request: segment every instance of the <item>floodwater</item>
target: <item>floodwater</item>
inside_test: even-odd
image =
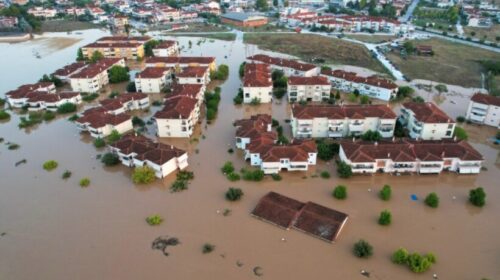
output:
[[[172,194],[168,189],[175,176],[144,186],[134,185],[130,179],[130,169],[123,167],[103,168],[95,156],[105,151],[95,149],[87,135],[79,134],[73,124],[62,118],[41,125],[28,133],[17,128],[18,116],[14,115],[11,121],[0,125],[0,137],[21,145],[20,150],[10,151],[4,144],[0,144],[0,234],[0,259],[0,280],[39,279],[256,279],[252,268],[260,266],[265,279],[365,279],[359,272],[363,269],[369,271],[372,279],[431,279],[434,272],[442,279],[494,279],[500,275],[500,225],[496,222],[500,211],[499,167],[495,163],[498,151],[494,146],[472,143],[485,157],[485,166],[489,169],[476,176],[460,176],[453,174],[422,176],[412,175],[399,177],[388,175],[360,176],[345,180],[334,176],[326,181],[314,175],[325,169],[335,174],[334,163],[321,164],[306,173],[284,173],[282,181],[276,182],[268,178],[259,183],[245,182],[228,182],[219,170],[225,161],[232,160],[237,169],[246,166],[239,152],[228,154],[227,149],[234,146],[233,121],[257,113],[270,113],[283,124],[289,110],[286,103],[256,106],[234,106],[232,100],[239,86],[238,65],[256,48],[245,46],[240,42],[208,41],[197,46],[197,38],[180,38],[184,54],[216,56],[219,64],[224,63],[230,66],[230,77],[222,86],[222,98],[217,119],[210,124],[202,123],[197,141],[163,139],[189,151],[189,169],[196,175],[188,190]],[[330,244],[296,231],[286,231],[253,218],[249,214],[261,196],[272,190],[302,201],[312,201],[348,213],[350,219],[336,243]],[[390,262],[390,254],[400,246],[419,253],[434,252],[439,260],[429,271],[420,276]],[[481,210],[467,204],[468,189],[482,185],[488,194],[486,206]],[[352,244],[363,238],[374,246],[374,256],[367,260],[358,259],[352,255]],[[180,245],[168,248],[168,257],[150,247],[154,239],[166,235],[179,238]],[[240,202],[225,202],[224,194],[228,187],[241,187],[245,194]],[[334,200],[329,193],[338,183],[348,186],[348,198],[344,201]],[[441,199],[439,209],[430,209],[421,202],[429,192],[437,192]],[[385,228],[377,224],[378,213],[385,209],[392,210],[393,224]],[[387,202],[379,200],[376,193],[385,183],[393,187],[393,199]],[[146,224],[145,217],[158,213],[165,219],[162,225],[153,227]],[[50,173],[42,169],[43,162],[50,159],[57,160],[60,166]],[[203,243],[215,244],[215,251],[210,254],[201,254]],[[78,180],[88,176],[92,182],[88,188],[78,187]],[[60,178],[66,168],[74,173],[66,182]],[[15,167],[13,163],[26,158],[27,163]],[[232,210],[229,216],[221,215],[225,207]],[[410,201],[410,194],[417,194],[419,201]],[[1,73],[12,71],[1,65]],[[188,40],[193,41],[192,48],[188,48]],[[62,66],[67,61],[58,61]]]

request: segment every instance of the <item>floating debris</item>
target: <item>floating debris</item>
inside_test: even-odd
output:
[[[259,266],[257,266],[253,268],[253,272],[256,276],[261,277],[263,274],[262,268]]]
[[[368,278],[370,278],[370,272],[363,270],[360,271],[361,275],[362,275]]]
[[[1,236],[3,237],[4,236],[8,233],[5,232],[2,232],[0,235]]]
[[[236,263],[236,264],[238,267],[242,267],[244,264],[244,263],[238,260]]]
[[[177,237],[161,236],[157,238],[152,242],[152,249],[155,250],[161,250],[165,256],[169,256],[169,253],[165,250],[170,246],[175,246],[181,243],[180,242]]]
[[[227,208],[223,210],[223,216],[229,216],[231,214],[232,210]]]
[[[15,167],[16,167],[22,164],[26,164],[27,162],[27,160],[25,159],[23,159],[15,163]]]

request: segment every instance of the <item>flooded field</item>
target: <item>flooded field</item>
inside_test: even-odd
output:
[[[233,42],[213,41],[197,44],[197,38],[179,38],[185,55],[216,55],[218,64],[228,64],[230,69],[229,79],[222,85],[222,98],[217,119],[210,124],[202,123],[197,141],[162,139],[167,142],[189,151],[189,169],[196,175],[188,190],[172,194],[168,189],[175,177],[171,176],[148,186],[134,185],[130,179],[131,170],[122,166],[104,169],[96,156],[105,152],[94,148],[88,135],[80,135],[72,123],[63,118],[39,126],[28,132],[18,129],[19,117],[14,114],[10,122],[0,124],[0,137],[6,139],[0,145],[0,274],[1,280],[62,279],[256,279],[253,269],[261,266],[264,279],[366,279],[359,272],[363,269],[369,271],[372,279],[431,279],[434,272],[442,279],[496,279],[500,274],[500,240],[500,226],[496,221],[500,212],[499,166],[495,164],[498,152],[496,148],[473,138],[472,144],[485,156],[486,171],[477,176],[460,176],[453,174],[434,176],[395,176],[387,175],[359,176],[346,180],[334,176],[326,180],[314,175],[325,169],[335,175],[334,163],[322,163],[307,173],[284,173],[282,181],[275,182],[268,178],[258,183],[228,181],[219,170],[225,161],[231,160],[237,169],[246,166],[239,151],[231,155],[227,150],[234,147],[233,121],[257,113],[270,113],[283,124],[289,109],[286,103],[251,106],[234,106],[232,100],[240,86],[238,67],[245,57],[258,51],[255,47],[243,45],[240,38]],[[329,244],[296,231],[286,231],[252,218],[249,214],[261,196],[272,190],[303,201],[313,201],[349,214],[349,221],[335,244]],[[400,246],[419,253],[434,252],[438,260],[431,270],[421,275],[414,274],[404,267],[390,263],[390,254]],[[9,69],[1,65],[0,72],[24,78],[0,83],[1,93],[44,74],[40,69],[30,77],[23,77],[21,68]],[[486,206],[481,210],[467,204],[468,190],[482,185],[488,194]],[[374,245],[374,256],[367,260],[357,259],[352,253],[352,244],[362,238]],[[154,239],[166,235],[179,238],[180,244],[168,249],[168,257],[150,247]],[[240,187],[245,194],[240,202],[227,202],[223,195],[229,187]],[[331,198],[331,190],[339,183],[348,186],[348,197],[344,202]],[[439,209],[425,207],[422,201],[429,192],[436,192],[441,198]],[[378,214],[385,209],[391,210],[394,222],[388,228],[377,225]],[[393,198],[385,203],[377,197],[377,192],[385,183],[393,187]],[[165,219],[162,225],[153,227],[145,223],[145,217],[157,213]],[[51,159],[58,161],[60,166],[50,173],[42,169],[43,162]],[[49,67],[58,68],[74,58],[76,48],[69,56],[60,58]],[[210,254],[202,254],[203,243],[215,244],[215,251]],[[88,188],[78,187],[78,180],[88,176],[92,182]],[[11,152],[5,144],[9,141],[19,144],[21,148]],[[60,178],[65,169],[74,173],[67,181]],[[221,215],[225,208],[232,210],[229,216]],[[15,163],[25,158],[28,162],[15,167]],[[412,193],[419,197],[418,201],[410,200]],[[27,64],[39,61],[33,58]]]

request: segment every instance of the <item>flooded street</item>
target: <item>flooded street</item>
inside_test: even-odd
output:
[[[169,189],[175,175],[146,186],[134,185],[130,178],[131,170],[123,166],[104,168],[96,156],[106,151],[95,149],[89,136],[78,132],[74,124],[62,118],[41,125],[28,132],[18,129],[19,117],[15,113],[9,122],[0,124],[0,138],[6,139],[0,145],[0,234],[0,267],[0,280],[62,279],[258,279],[251,270],[261,266],[264,279],[366,279],[359,272],[363,269],[369,271],[372,279],[432,279],[432,274],[437,273],[440,279],[496,279],[500,274],[500,225],[497,221],[500,208],[499,168],[496,164],[498,149],[472,137],[472,145],[484,155],[487,170],[476,176],[450,174],[395,176],[388,175],[358,176],[345,180],[336,177],[333,163],[322,163],[306,173],[282,173],[283,181],[277,181],[267,178],[261,182],[230,182],[221,173],[220,168],[228,159],[233,162],[237,170],[246,166],[240,151],[231,154],[226,151],[235,146],[233,121],[257,113],[271,113],[285,128],[285,134],[291,130],[283,121],[289,117],[288,103],[234,106],[232,100],[241,84],[238,74],[239,65],[248,56],[259,52],[255,46],[246,46],[239,40],[228,42],[208,39],[198,45],[198,38],[179,38],[184,55],[216,55],[217,64],[228,64],[231,75],[222,86],[222,98],[217,119],[210,124],[202,123],[197,141],[162,139],[164,143],[170,143],[189,151],[189,169],[195,176],[187,191],[172,194]],[[348,213],[350,218],[335,244],[329,244],[297,231],[286,231],[253,218],[249,214],[260,198],[271,190],[302,201],[311,201]],[[40,59],[7,57],[9,62],[0,66],[1,79],[0,94],[21,84],[27,83],[74,60],[77,46],[83,44],[83,40]],[[434,252],[438,262],[426,273],[419,276],[403,266],[392,264],[389,256],[400,246],[419,253]],[[356,258],[352,253],[353,243],[364,238],[374,246],[374,255],[368,260]],[[168,247],[169,257],[150,247],[154,239],[166,235],[179,238],[179,246]],[[483,186],[487,194],[487,204],[482,210],[467,203],[469,189]],[[227,202],[223,195],[229,187],[239,187],[245,192],[240,202]],[[338,183],[348,186],[348,198],[344,201],[332,199],[331,192]],[[385,209],[391,210],[394,222],[386,228],[377,224],[378,214]],[[429,192],[436,192],[441,199],[439,208],[432,209],[424,205],[423,200]],[[389,201],[381,201],[376,194],[385,183],[392,186],[393,198]],[[165,220],[160,226],[149,226],[144,219],[153,214],[160,214]],[[42,169],[43,162],[53,159],[59,162],[59,167],[50,173]],[[215,244],[215,251],[210,254],[202,254],[203,243]],[[77,182],[85,176],[91,179],[90,187],[81,188]],[[334,176],[326,180],[314,175],[326,169]],[[8,150],[5,141],[20,144],[19,150]],[[65,169],[74,174],[66,181],[60,178]],[[0,44],[0,54],[13,47]],[[229,217],[221,214],[225,208],[232,209]],[[15,167],[15,163],[25,158],[28,162]],[[418,201],[410,200],[412,193],[419,197]],[[24,47],[31,53],[32,45]],[[43,65],[35,64],[45,59]]]

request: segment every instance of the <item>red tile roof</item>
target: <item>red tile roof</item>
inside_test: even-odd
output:
[[[161,42],[160,41],[160,45],[159,43],[155,48],[154,46],[154,49],[158,49],[169,48],[175,46],[177,43],[177,41],[173,40],[166,40]]]
[[[154,79],[161,78],[166,75],[167,75],[171,68],[163,67],[147,67],[139,73],[136,74],[136,78],[143,79]]]
[[[198,102],[197,98],[193,98],[185,96],[175,96],[166,99],[164,108],[160,111],[156,112],[154,116],[157,119],[188,119],[191,114],[196,107]]]
[[[430,102],[423,103],[411,102],[407,102],[403,104],[404,109],[405,108],[412,111],[415,117],[419,122],[428,123],[454,123],[453,119],[452,119],[438,107],[434,104]]]
[[[71,74],[84,67],[85,67],[86,63],[84,62],[74,62],[74,63],[67,65],[55,71],[53,74],[59,76],[67,76]]]
[[[172,87],[171,93],[167,95],[167,98],[171,98],[177,96],[184,96],[193,98],[197,98],[199,97],[201,92],[202,92],[203,85],[201,84],[174,84]]]
[[[38,92],[42,92],[47,93],[45,89],[53,86],[55,85],[51,82],[39,82],[39,83],[23,85],[14,90],[10,91],[5,94],[7,97],[15,99],[20,98],[25,98],[29,94],[36,91]]]
[[[135,153],[137,159],[142,160],[147,160],[159,165],[162,165],[170,161],[171,159],[179,157],[187,153],[186,152],[173,146],[157,143],[143,136],[135,136],[130,134],[125,136],[121,139],[114,143],[110,145],[112,147],[118,150],[123,154],[128,155]]]
[[[295,76],[290,76],[288,79],[288,84],[291,85],[330,85],[330,83],[326,77],[320,76],[305,77]]]
[[[146,42],[152,39],[151,37],[147,36],[108,36],[104,37],[102,37],[96,41],[99,42],[104,42],[108,41],[113,42]]]
[[[303,203],[299,201],[274,192],[270,192],[261,198],[251,214],[258,218],[283,228],[294,228],[326,241],[331,242],[337,238],[343,226],[348,218],[347,214],[322,206],[312,202]]]
[[[500,107],[500,97],[486,94],[479,93],[475,93],[472,97],[471,99],[473,102]]]
[[[76,92],[63,92],[59,93],[51,94],[40,92],[33,92],[29,97],[28,102],[46,102],[51,103],[56,102],[61,100],[70,99],[80,95],[80,93]]]
[[[149,101],[149,97],[147,94],[134,92],[135,93],[125,93],[121,94],[114,98],[110,99],[106,99],[99,102],[102,107],[107,111],[113,111],[124,107],[125,103],[136,100],[142,100],[147,98]]]
[[[301,62],[294,60],[282,58],[272,57],[262,54],[258,54],[253,56],[247,57],[248,60],[257,61],[268,64],[277,65],[283,67],[290,68],[301,71],[308,71],[313,69],[317,67],[316,65]]]
[[[443,140],[414,140],[402,139],[404,140],[386,141],[380,141],[376,143],[361,141],[350,141],[346,140],[341,142],[341,146],[348,159],[353,162],[375,162],[376,159],[391,159],[396,162],[414,162],[418,160],[423,161],[441,161],[445,158],[458,158],[465,161],[478,161],[483,160],[482,155],[465,141]]]
[[[143,43],[137,42],[96,42],[85,45],[81,48],[136,48],[142,45],[143,45]]]
[[[237,128],[236,133],[236,137],[246,138],[250,138],[252,143],[254,138],[255,139],[259,137],[264,134],[267,134],[271,139],[275,140],[277,137],[276,133],[268,130],[272,123],[272,116],[265,114],[257,114],[259,115],[254,115],[249,119],[245,119],[237,120],[234,124]]]
[[[189,78],[196,77],[194,78],[203,77],[208,71],[208,67],[206,66],[190,66],[182,69],[180,73],[176,74],[177,77],[185,78]]]
[[[86,111],[83,116],[77,119],[76,122],[83,124],[88,123],[90,127],[95,128],[99,128],[103,127],[107,125],[111,125],[115,126],[123,123],[127,121],[131,120],[130,115],[124,113],[115,115],[95,110],[96,111]]]
[[[180,57],[151,57],[146,59],[146,64],[151,63],[157,63],[176,64],[205,64],[207,65],[212,63],[215,61],[215,57],[190,57],[182,56]]]
[[[245,63],[243,82],[244,87],[268,87],[272,86],[272,82],[270,68],[268,64]]]
[[[97,76],[99,74],[107,70],[122,60],[122,58],[103,58],[97,62],[96,63],[87,65],[86,67],[77,73],[74,74],[70,76],[70,78],[75,79],[84,79],[93,78]]]
[[[326,118],[331,119],[362,119],[372,117],[376,117],[386,119],[396,119],[396,114],[386,105],[344,105],[340,106],[336,105],[302,105],[294,104],[292,107],[292,113],[295,118],[300,119]]]
[[[329,76],[357,83],[366,84],[377,87],[382,88],[394,90],[399,87],[393,81],[377,77],[378,76],[363,77],[357,76],[357,74],[353,72],[348,72],[341,70],[334,70],[322,69],[321,72],[322,75]]]

